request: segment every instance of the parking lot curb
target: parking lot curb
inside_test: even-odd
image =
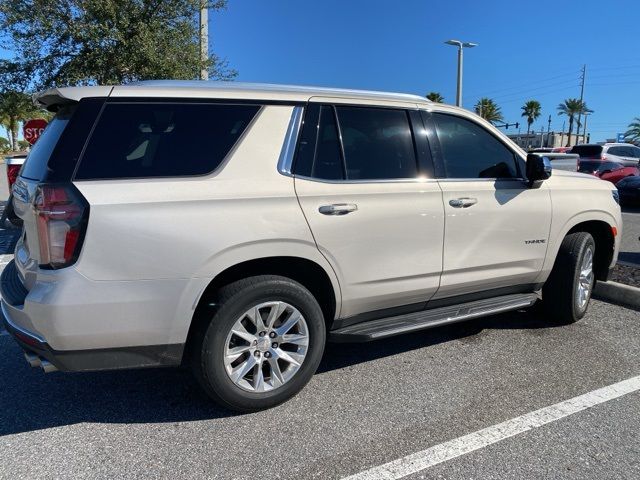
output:
[[[593,292],[593,298],[600,300],[640,311],[640,288],[635,287],[611,281],[603,282],[598,281]]]

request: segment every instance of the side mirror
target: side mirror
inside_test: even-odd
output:
[[[526,173],[530,188],[544,180],[550,178],[552,171],[552,166],[549,158],[539,154],[531,153],[527,155],[526,166]]]

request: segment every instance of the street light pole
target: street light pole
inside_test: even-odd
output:
[[[468,42],[462,42],[458,40],[449,40],[444,43],[458,47],[458,54],[457,77],[457,85],[456,102],[456,106],[462,107],[462,87],[463,65],[463,48],[473,48],[479,44]]]
[[[202,65],[200,73],[200,80],[208,80],[208,71],[205,65],[208,60],[208,2],[205,0],[201,0],[200,7],[200,20],[199,24],[200,30],[200,54]]]

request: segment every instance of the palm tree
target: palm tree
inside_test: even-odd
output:
[[[43,118],[43,113],[33,103],[29,95],[21,92],[7,90],[0,93],[0,123],[8,130],[11,147],[15,151],[18,146],[18,132],[20,122],[32,118]]]
[[[427,99],[433,102],[439,103],[443,103],[444,102],[444,98],[440,93],[432,91],[433,92],[428,93],[426,96]]]
[[[528,126],[527,133],[528,135],[530,132],[531,126],[534,122],[541,114],[541,105],[538,101],[534,100],[527,101],[521,108],[522,110],[522,117],[526,117]]]
[[[587,113],[593,113],[593,111],[588,108],[585,102],[575,98],[565,99],[565,101],[557,106],[558,115],[566,115],[569,119],[569,123],[568,138],[566,146],[570,146],[572,130],[575,117]],[[581,125],[578,121],[578,130]]]
[[[629,130],[625,134],[625,141],[639,145],[640,143],[640,117],[636,117],[628,126]]]
[[[503,120],[503,116],[500,108],[492,99],[484,97],[479,99],[475,106],[475,112],[483,118],[488,121],[492,123],[499,122]]]

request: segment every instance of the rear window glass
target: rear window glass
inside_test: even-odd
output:
[[[596,157],[600,156],[603,149],[602,146],[596,145],[579,145],[573,147],[570,153],[578,154],[582,157]]]
[[[602,166],[602,162],[581,161],[579,164],[578,168],[578,172],[585,173],[592,173],[596,171]]]
[[[259,109],[258,105],[151,103],[116,103],[107,104],[95,128],[76,173],[76,179],[96,179],[187,176],[208,174],[217,168],[242,134]]]
[[[56,115],[49,123],[42,134],[33,146],[22,168],[20,175],[25,178],[40,181],[45,179],[47,172],[47,165],[54,149],[68,124],[76,107],[69,107],[61,110]]]

